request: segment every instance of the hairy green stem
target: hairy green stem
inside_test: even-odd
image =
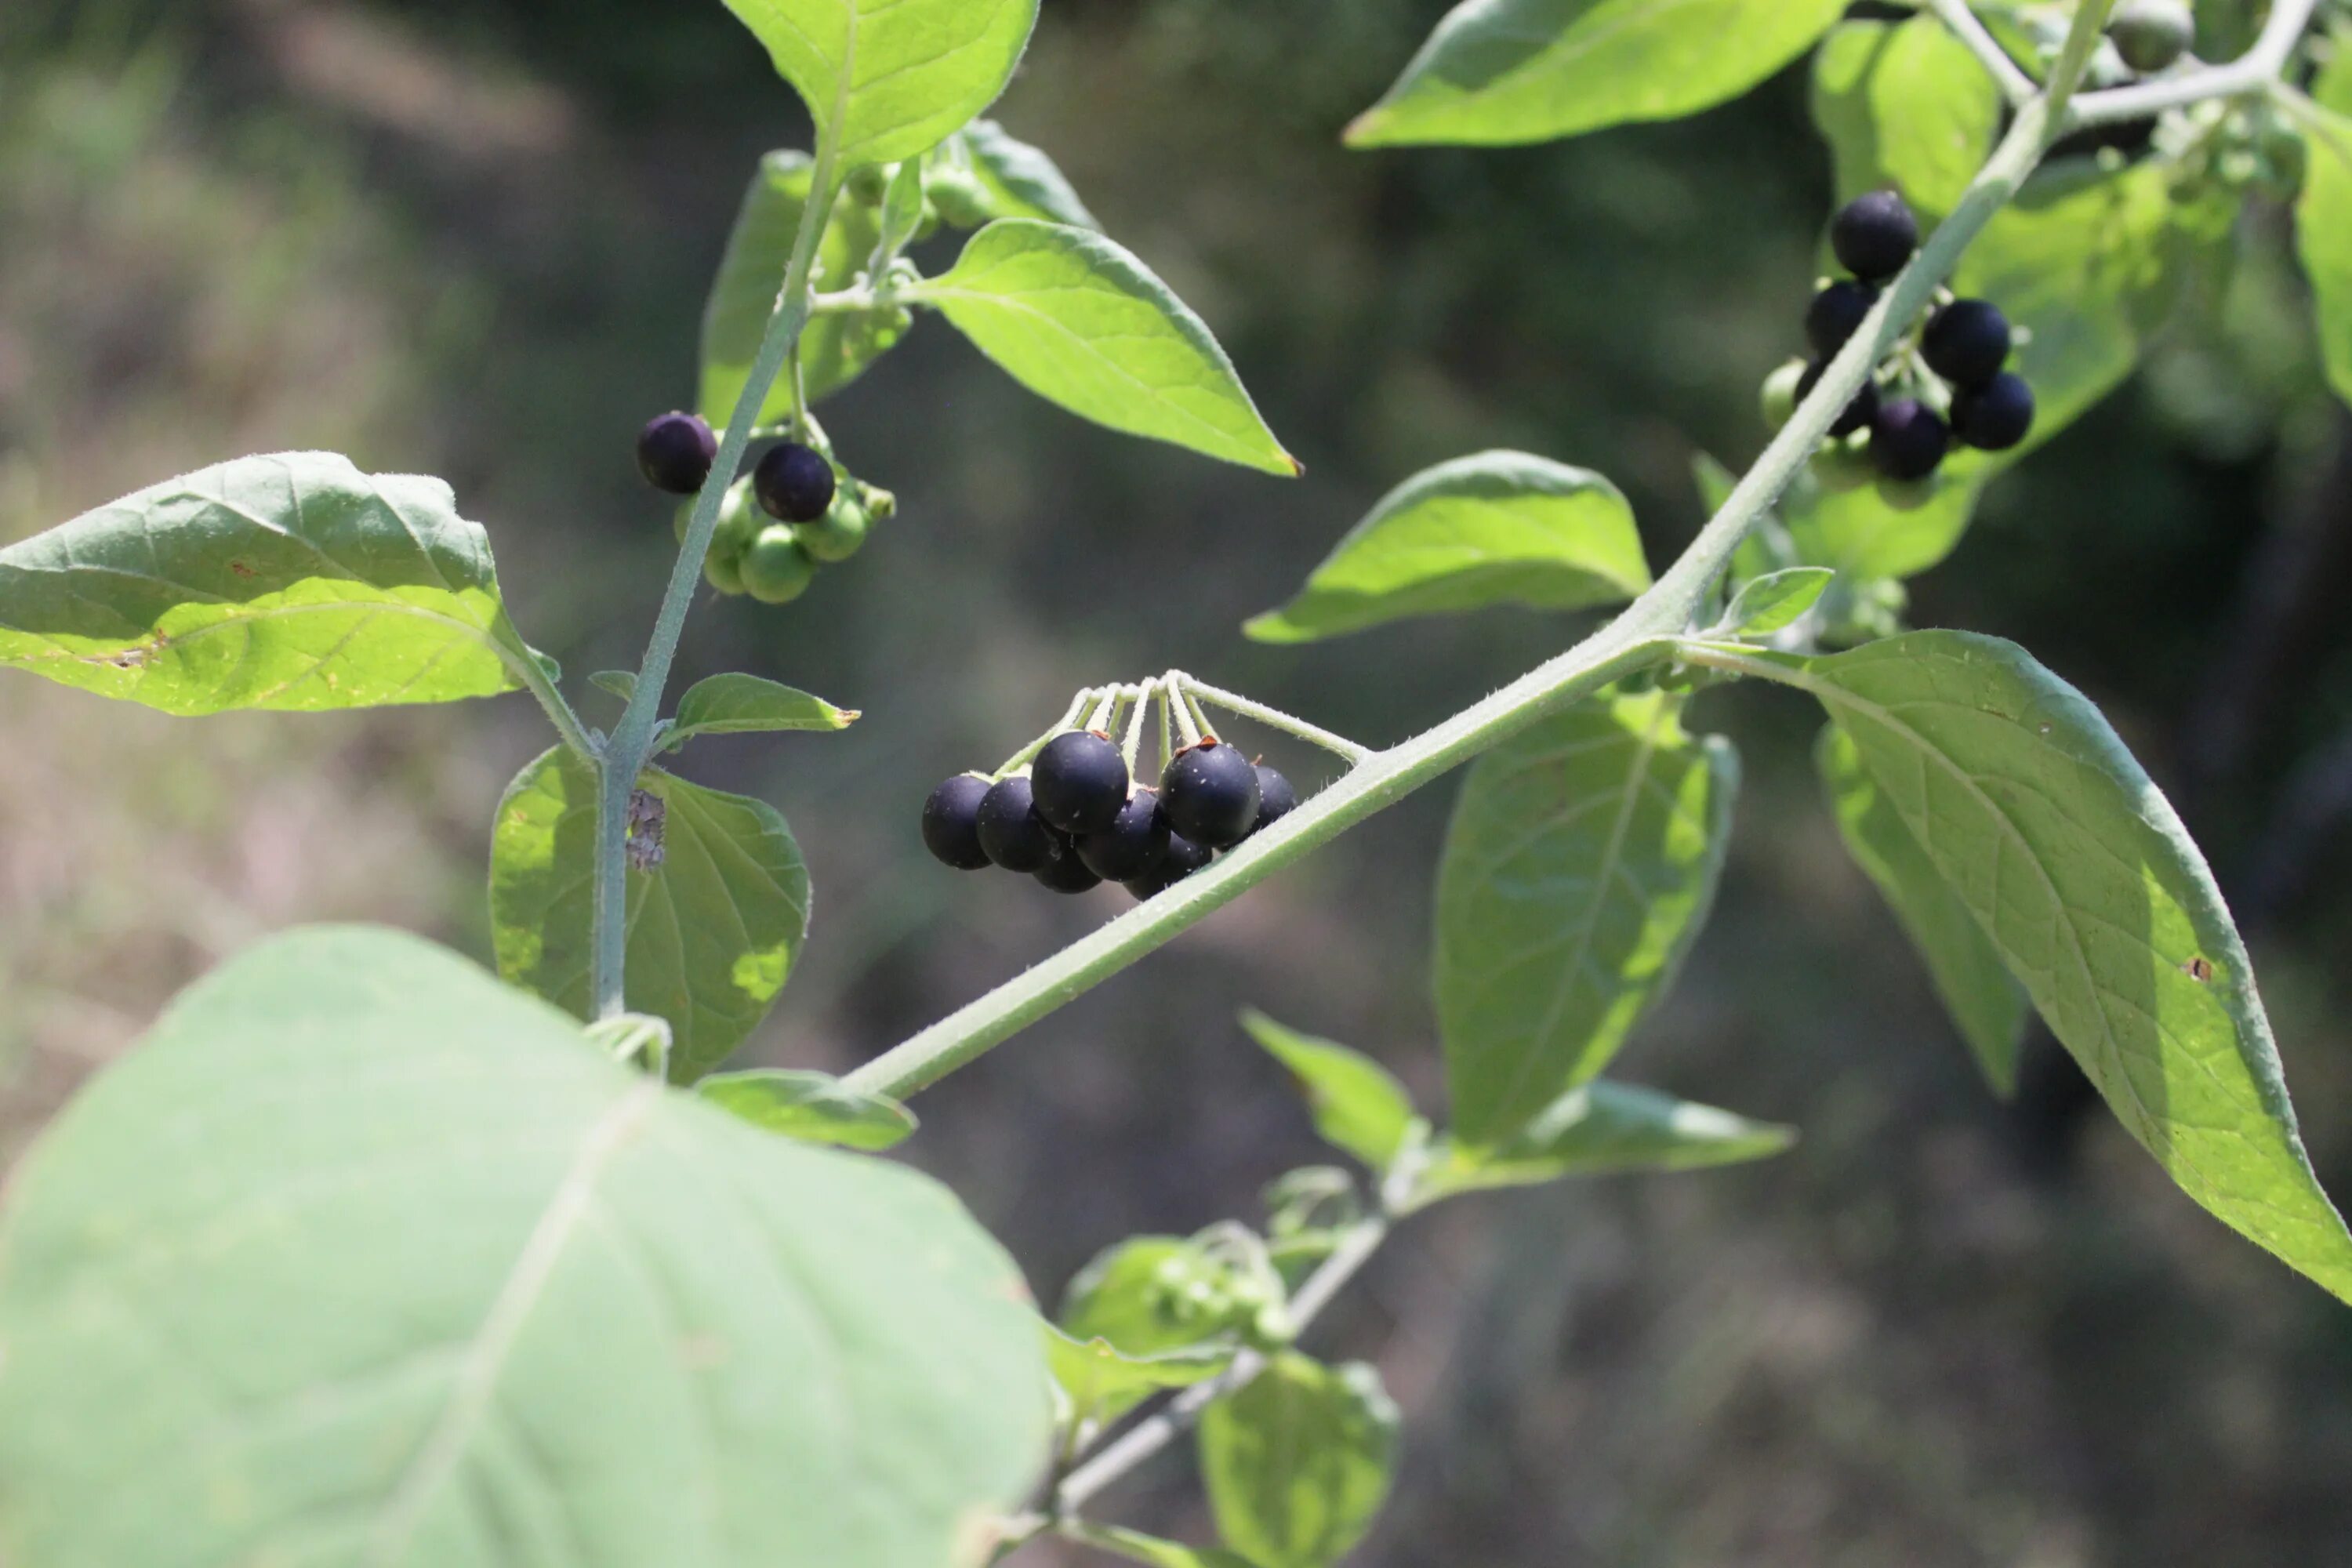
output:
[[[598,755],[600,742],[590,734],[574,710],[534,656],[526,650],[509,657],[507,662],[522,684],[540,703],[565,743],[583,761],[593,764]]]
[[[1929,7],[1959,41],[1973,53],[2013,107],[2029,102],[2038,89],[2036,84],[1979,19],[1966,0],[1928,0]]]
[[[1277,730],[1338,755],[1354,765],[1371,754],[1370,749],[1256,700],[1226,691],[1187,676],[1182,679],[1185,689],[1203,702]]]

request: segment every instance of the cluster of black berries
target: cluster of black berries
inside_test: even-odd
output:
[[[1045,743],[1027,770],[996,781],[971,773],[949,779],[933,790],[922,808],[922,837],[931,855],[955,869],[975,870],[992,866],[1028,875],[1055,892],[1079,894],[1108,881],[1118,881],[1139,900],[1148,899],[1212,863],[1215,857],[1291,812],[1298,800],[1285,775],[1212,736],[1182,750],[1167,764],[1157,790],[1134,785],[1119,748],[1099,731],[1068,731]]]
[[[887,492],[853,480],[845,484],[831,458],[806,443],[787,440],[763,453],[748,478],[738,481],[723,499],[719,528],[705,561],[706,578],[720,592],[779,605],[798,597],[808,586],[819,565],[847,560],[863,545],[874,521],[891,516],[896,501]],[[693,495],[708,481],[718,443],[708,423],[697,416],[674,411],[648,422],[638,438],[639,468],[655,487],[671,494]],[[681,509],[677,525],[682,539],[690,512]]]
[[[1903,354],[1891,376],[1884,369],[1863,387],[1831,429],[1835,441],[1865,443],[1870,462],[1882,478],[1896,485],[1926,480],[1942,465],[1954,440],[1988,452],[2011,449],[2023,441],[2034,420],[2034,395],[2022,378],[2005,369],[2013,341],[2011,324],[2000,310],[1985,300],[1950,300],[1931,313],[1917,339],[1917,359],[1942,384],[1942,395],[1929,394]],[[1784,367],[1767,385],[1768,416],[1780,424],[1812,389],[1830,361],[1851,340],[1878,300],[1880,287],[1901,271],[1919,247],[1918,220],[1898,194],[1879,191],[1858,197],[1837,213],[1831,228],[1832,250],[1851,277],[1828,282],[1807,309],[1804,326],[1813,358]],[[1889,396],[1887,387],[1908,388]]]

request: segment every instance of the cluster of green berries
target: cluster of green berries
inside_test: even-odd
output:
[[[1156,1324],[1171,1342],[1206,1342],[1232,1334],[1259,1348],[1272,1348],[1290,1336],[1286,1307],[1278,1281],[1259,1272],[1237,1267],[1214,1257],[1171,1255],[1158,1263],[1144,1288],[1144,1305]]]
[[[861,548],[874,522],[892,515],[896,500],[887,492],[845,478],[826,454],[802,441],[786,441],[771,447],[723,497],[718,530],[704,564],[707,580],[722,594],[747,595],[767,605],[788,603],[805,591],[820,565],[845,561]],[[694,495],[708,481],[718,443],[707,422],[696,415],[674,412],[649,421],[639,437],[637,452],[641,472],[658,490],[683,496]],[[682,541],[691,512],[681,508],[677,525]]]
[[[1149,899],[1213,862],[1217,852],[1232,847],[1295,810],[1298,797],[1285,775],[1212,736],[1175,753],[1155,788],[1136,785],[1120,749],[1099,731],[1070,731],[1048,741],[1028,767],[998,780],[970,773],[945,781],[931,792],[922,810],[922,838],[932,855],[950,868],[974,871],[992,866],[1032,877],[1055,893],[1083,893],[1110,880],[1121,883],[1137,900]]]
[[[1928,316],[1915,345],[1907,343],[1867,381],[1831,428],[1833,459],[1865,456],[1880,479],[1899,487],[1927,480],[1941,467],[1955,442],[1990,452],[2014,448],[2029,435],[2035,411],[2032,389],[2006,367],[2013,343],[2011,323],[1998,308],[1983,300],[1959,299],[1945,301]],[[1919,247],[1917,218],[1899,195],[1883,190],[1860,196],[1839,211],[1831,226],[1832,251],[1849,276],[1824,283],[1806,310],[1804,329],[1812,357],[1785,364],[1765,384],[1766,415],[1775,426],[1785,422],[1877,304],[1881,288],[1903,269]]]

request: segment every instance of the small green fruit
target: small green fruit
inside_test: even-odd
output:
[[[824,563],[842,563],[856,554],[866,540],[872,520],[853,490],[845,488],[838,493],[824,517],[812,523],[801,525],[795,530],[801,548],[814,561]]]
[[[2107,32],[2124,63],[2136,72],[2147,74],[2161,71],[2177,63],[2195,43],[2195,18],[2184,0],[2125,0],[2109,21]]]
[[[1830,441],[1810,459],[1809,470],[1824,489],[1833,492],[1848,491],[1874,481],[1879,477],[1869,453],[1867,442],[1858,437]]]
[[[739,595],[746,591],[740,569],[742,557],[740,552],[730,552],[715,546],[704,560],[703,572],[706,580],[713,588],[725,595]]]
[[[882,205],[898,167],[897,163],[863,165],[854,171],[847,179],[845,189],[850,199],[865,206],[877,207]]]
[[[1799,388],[1808,371],[1808,363],[1801,358],[1788,361],[1767,376],[1761,390],[1760,408],[1767,427],[1778,432],[1793,415],[1800,400]]]
[[[740,574],[744,591],[761,603],[774,605],[786,604],[803,595],[814,576],[815,564],[801,548],[793,525],[772,525],[761,531],[741,560]]]
[[[961,169],[935,167],[926,172],[926,194],[940,219],[958,228],[976,227],[991,220],[992,216],[985,190],[975,176]]]

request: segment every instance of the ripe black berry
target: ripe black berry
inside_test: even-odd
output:
[[[707,479],[717,455],[718,441],[708,424],[698,416],[673,411],[647,422],[637,439],[636,455],[641,472],[653,487],[668,493],[688,495],[696,493]]]
[[[1149,899],[1213,863],[1214,856],[1212,851],[1180,834],[1171,834],[1165,850],[1157,865],[1139,878],[1129,879],[1124,884],[1128,891],[1139,900]]]
[[[921,829],[924,845],[936,858],[950,868],[966,870],[982,869],[992,862],[980,839],[978,822],[981,803],[992,787],[986,779],[967,773],[946,780],[931,792],[922,809]]]
[[[2035,416],[2035,397],[2029,384],[2018,374],[2004,372],[1979,390],[1963,391],[1955,397],[1952,408],[1953,433],[1965,444],[1987,451],[2005,451],[2019,446],[2030,432]]]
[[[1832,356],[1854,335],[1878,298],[1878,289],[1867,284],[1843,279],[1825,286],[1814,298],[1807,310],[1804,323],[1807,339],[1818,358],[1825,360]]]
[[[1937,310],[1930,319],[1922,340],[1923,358],[1937,374],[1958,388],[1980,388],[2000,374],[2011,351],[2012,332],[2008,318],[1996,307],[1982,300],[1960,300]]]
[[[1056,893],[1074,895],[1087,892],[1100,885],[1104,879],[1087,868],[1076,854],[1066,848],[1035,872],[1034,879],[1040,885]]]
[[[1252,832],[1261,831],[1295,810],[1298,803],[1296,790],[1286,777],[1273,768],[1260,762],[1255,767],[1259,787],[1259,808]]]
[[[1176,833],[1209,848],[1225,848],[1242,841],[1255,826],[1259,805],[1259,784],[1255,768],[1238,749],[1210,738],[1179,752],[1163,773],[1160,805]]]
[[[1874,382],[1866,382],[1831,426],[1830,435],[1840,437],[1850,435],[1871,424],[1880,408],[1880,395]],[[1823,363],[1817,363],[1807,369],[1798,384],[1798,398],[1801,403],[1811,394],[1820,380],[1825,367]]]
[[[1916,399],[1905,397],[1885,402],[1873,423],[1870,447],[1872,458],[1881,476],[1903,483],[1928,478],[1941,465],[1948,447],[1948,432],[1943,421]]]
[[[1060,841],[1050,827],[1034,813],[1032,785],[1028,777],[1016,776],[1001,781],[989,789],[977,809],[977,838],[993,864],[1016,873],[1037,872],[1054,858]]]
[[[837,481],[830,461],[814,449],[798,442],[786,442],[764,453],[754,471],[754,489],[761,507],[772,516],[789,522],[813,522],[824,515],[834,498]]]
[[[1899,272],[1917,248],[1920,233],[1916,216],[1899,194],[1879,190],[1853,199],[1833,217],[1831,232],[1832,247],[1840,263],[1864,283],[1879,283]]]
[[[1171,828],[1154,791],[1141,789],[1124,804],[1108,827],[1079,837],[1076,852],[1088,869],[1104,880],[1129,881],[1146,875],[1157,866],[1168,848]]]
[[[1088,731],[1073,731],[1056,736],[1040,751],[1031,768],[1035,810],[1048,824],[1066,832],[1080,835],[1099,832],[1110,826],[1129,800],[1129,774],[1118,747],[1104,737]]]

